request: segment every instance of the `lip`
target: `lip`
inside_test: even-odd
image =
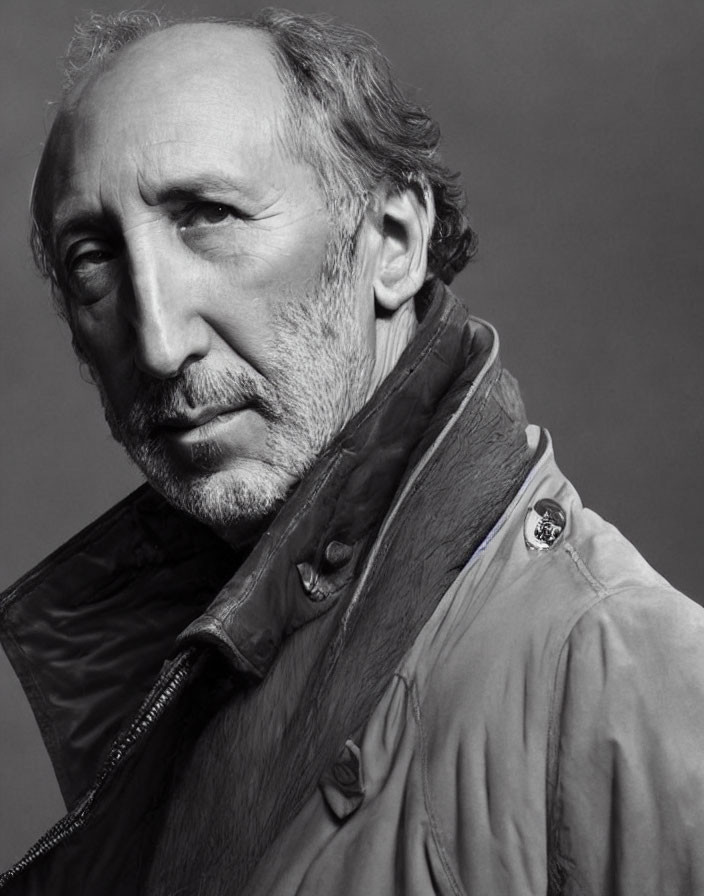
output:
[[[174,437],[191,433],[203,429],[210,424],[215,424],[229,418],[250,406],[246,403],[241,405],[233,406],[200,408],[197,413],[174,415],[161,421],[158,428],[162,433]]]

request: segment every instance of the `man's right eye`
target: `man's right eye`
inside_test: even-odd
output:
[[[74,298],[81,304],[90,304],[102,298],[114,285],[115,272],[110,269],[116,258],[115,251],[107,244],[93,240],[80,242],[68,252],[65,263],[65,269],[70,291]]]
[[[65,265],[69,275],[81,267],[89,267],[93,265],[98,265],[110,261],[114,258],[114,252],[105,244],[95,241],[86,241],[71,248],[67,254]]]

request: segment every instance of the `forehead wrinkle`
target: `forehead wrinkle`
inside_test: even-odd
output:
[[[133,173],[136,193],[146,205],[151,207],[175,201],[182,201],[195,199],[233,201],[233,193],[245,198],[257,198],[259,214],[278,200],[285,187],[277,179],[267,180],[265,192],[258,183],[249,184],[245,176],[240,176],[220,167],[203,168],[201,159],[195,158],[193,170],[176,173],[171,172],[162,180],[161,169],[168,167],[161,159],[153,172],[144,171],[144,166],[135,165]],[[105,193],[105,181],[102,170],[105,163],[103,159],[101,166],[100,185],[96,208],[85,207],[75,191],[69,193],[58,202],[58,210],[51,223],[57,245],[64,239],[82,230],[103,230],[107,228],[119,228],[122,208],[115,208]],[[300,160],[295,161],[310,170],[310,166]],[[75,211],[70,209],[73,204],[78,206]],[[158,146],[172,141],[160,141]],[[125,195],[121,192],[118,197]]]
[[[134,181],[126,189],[117,190],[122,195],[127,195],[135,186],[134,195],[140,195],[145,203],[151,205],[170,199],[180,199],[185,194],[198,194],[208,191],[224,197],[235,192],[247,197],[259,193],[261,185],[248,179],[246,157],[236,152],[211,161],[203,158],[203,146],[193,141],[174,139],[151,141],[143,147],[148,151],[146,157],[124,165],[122,176]],[[63,185],[52,198],[53,211],[57,210],[54,227],[63,226],[64,215],[60,209],[76,202],[82,204],[80,184],[70,189],[71,182],[76,173],[79,178],[83,169],[79,158],[75,164],[67,164],[73,154],[70,150],[52,161],[51,169],[57,187],[59,182]],[[98,194],[90,204],[96,202],[102,208],[109,207],[105,190],[110,178],[106,176],[114,163],[110,156],[102,155],[99,162],[100,169]],[[171,146],[180,147],[182,151],[179,158],[160,157],[157,152],[150,158],[148,149]],[[272,153],[278,151],[277,140],[269,140],[259,148],[257,168],[261,170],[261,163],[269,160],[270,152],[262,157],[262,152],[269,148]],[[219,136],[219,143],[227,146],[226,134]],[[77,213],[83,217],[93,211],[87,209]],[[76,130],[81,127],[78,121]]]
[[[290,128],[294,126],[291,101],[282,76],[273,41],[266,35],[250,30],[249,35],[253,36],[261,49],[251,46],[241,56],[246,59],[246,53],[256,52],[260,56],[266,56],[273,75],[271,83],[266,85],[271,101],[266,103],[267,114],[262,117],[249,97],[247,70],[237,63],[203,75],[213,78],[213,107],[222,95],[218,87],[230,85],[230,100],[235,103],[238,94],[244,97],[244,118],[250,119],[250,128],[241,119],[233,121],[234,132],[246,133],[251,127],[259,131],[259,152],[266,150],[267,156],[278,154],[312,169],[317,184],[318,178],[309,161],[302,158],[290,136]],[[91,129],[105,112],[104,99],[102,106],[91,108],[102,83],[120,68],[122,62],[129,64],[128,54],[148,49],[142,45],[153,38],[163,39],[172,29],[150,36],[116,53],[107,66],[102,66],[77,85],[72,94],[63,102],[51,131],[67,129],[69,142],[83,129]],[[217,166],[206,172],[203,164],[193,173],[185,172],[184,182],[170,182],[167,178],[165,190],[191,189],[199,186],[196,181],[201,180],[200,189],[236,190],[246,194],[246,185],[230,172],[217,171]],[[62,235],[72,223],[63,219],[60,209],[67,197],[61,195],[62,190],[50,189],[44,209],[49,213],[43,220],[51,220],[52,237],[56,235],[60,227]],[[143,56],[147,61],[138,78],[132,77],[137,73],[124,69],[126,76],[134,85],[149,86],[149,58]],[[60,158],[55,157],[45,169],[52,168],[54,176],[72,154],[65,143]],[[93,226],[98,220],[90,207],[79,210],[80,222]],[[218,56],[227,59],[229,51],[236,55],[238,45],[233,41],[229,48],[220,42]],[[227,122],[223,119],[222,135],[218,134],[217,125],[214,131],[218,144],[226,144]],[[172,122],[177,127],[182,118],[179,114],[178,98],[174,97]],[[153,142],[154,147],[173,144],[177,135]],[[140,192],[150,193],[150,177],[143,175]],[[104,191],[100,188],[99,199],[102,206],[105,199]],[[161,168],[168,165],[168,160],[156,160]],[[236,164],[238,153],[234,150],[231,157]],[[237,87],[241,76],[244,93]],[[76,198],[78,192],[74,189],[68,195]],[[163,126],[168,126],[168,119],[164,119]],[[187,140],[176,140],[186,145]],[[58,206],[60,214],[55,215]],[[273,93],[271,87],[277,85]]]
[[[154,163],[154,171],[148,171],[144,163],[136,172],[137,188],[142,199],[148,205],[155,205],[166,202],[209,193],[224,198],[235,192],[246,196],[252,193],[252,185],[247,182],[246,174],[235,171],[228,171],[225,167],[214,162],[205,167],[201,158],[191,155],[179,161],[179,171],[173,172],[171,163],[167,165],[163,160]]]

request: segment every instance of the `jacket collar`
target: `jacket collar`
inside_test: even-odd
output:
[[[328,611],[345,595],[353,584],[401,482],[447,422],[453,409],[452,386],[463,372],[464,394],[468,381],[475,379],[485,384],[474,399],[478,405],[499,374],[498,341],[494,330],[476,321],[473,325],[457,299],[439,283],[434,283],[419,298],[419,306],[427,308],[415,336],[395,368],[370,401],[346,427],[291,496],[255,548],[211,604],[177,639],[179,649],[196,642],[216,647],[237,670],[256,678],[264,677],[285,637],[298,627]],[[443,399],[446,406],[440,415],[437,410]]]

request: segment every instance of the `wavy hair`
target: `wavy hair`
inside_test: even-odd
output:
[[[165,20],[152,12],[130,12],[113,15],[94,14],[78,24],[64,60],[63,99],[58,111],[69,106],[75,90],[109,62],[126,45],[176,24],[215,23],[261,31],[269,36],[290,109],[286,117],[284,140],[287,150],[314,167],[331,213],[351,238],[374,189],[384,181],[393,190],[414,189],[423,203],[432,195],[436,219],[427,250],[430,272],[448,284],[476,252],[476,237],[466,218],[464,193],[457,176],[444,165],[439,152],[440,132],[437,124],[423,108],[406,98],[392,76],[389,65],[374,40],[363,32],[321,16],[303,15],[279,9],[266,9],[252,18],[235,20],[206,18]],[[51,132],[35,177],[31,203],[31,244],[38,269],[52,282],[57,299],[62,293],[52,234],[48,184],[51,173]],[[351,254],[354,250],[354,239],[343,242]]]

